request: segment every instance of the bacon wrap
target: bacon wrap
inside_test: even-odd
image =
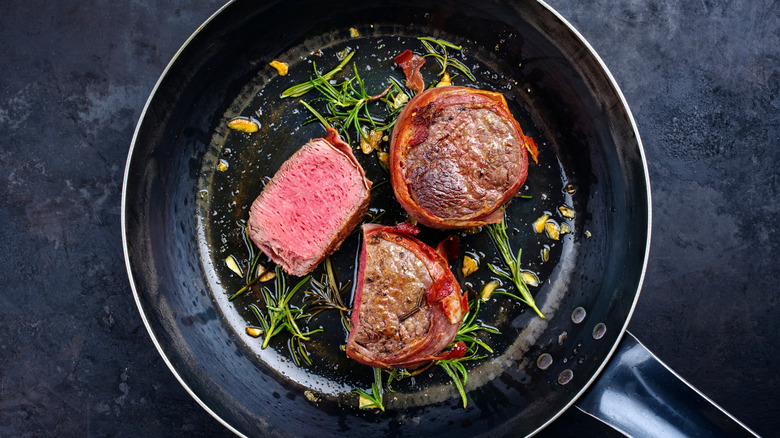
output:
[[[426,62],[423,57],[413,53],[411,50],[406,50],[394,58],[395,62],[401,67],[406,77],[406,87],[415,92],[416,93],[420,93],[426,88],[421,74],[420,69]]]
[[[444,239],[437,245],[436,250],[440,255],[449,261],[454,261],[459,256],[460,242],[458,236],[452,235]]]
[[[451,349],[437,356],[435,360],[445,360],[452,359],[461,358],[466,354],[467,348],[464,341],[459,341],[454,343],[453,342]]]
[[[346,353],[351,358],[366,365],[384,368],[400,367],[414,369],[433,361],[459,354],[459,345],[446,352],[441,352],[453,341],[468,309],[467,295],[463,294],[445,259],[432,248],[405,232],[410,228],[415,231],[416,227],[405,225],[394,227],[366,223],[363,227],[364,238],[351,319],[351,328],[347,343]]]
[[[389,164],[393,189],[399,202],[412,218],[425,226],[442,229],[468,228],[499,222],[503,219],[503,206],[517,193],[527,176],[529,151],[536,155],[536,145],[522,130],[510,112],[505,98],[499,93],[458,86],[449,86],[426,90],[412,98],[399,115],[391,136]]]

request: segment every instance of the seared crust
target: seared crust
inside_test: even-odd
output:
[[[363,225],[364,242],[360,257],[360,268],[351,318],[352,322],[346,350],[348,357],[367,365],[385,368],[401,367],[415,368],[440,357],[440,353],[455,337],[468,307],[466,299],[443,257],[430,247],[407,234],[408,230],[373,224]]]
[[[503,216],[502,206],[516,194],[527,176],[528,158],[524,136],[518,122],[512,117],[503,94],[464,87],[449,86],[430,89],[417,95],[408,103],[399,116],[392,134],[390,152],[390,167],[393,189],[398,200],[411,217],[426,226],[445,229],[466,228],[499,222]]]

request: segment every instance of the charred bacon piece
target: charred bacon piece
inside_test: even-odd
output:
[[[423,91],[425,87],[420,68],[426,63],[425,58],[412,52],[411,50],[406,50],[394,58],[395,62],[401,67],[406,77],[406,87],[418,94]]]
[[[528,150],[536,150],[531,138],[525,137],[518,123],[510,113],[505,98],[499,93],[464,87],[447,86],[427,90],[415,96],[400,113],[392,134],[390,148],[390,168],[393,188],[397,199],[410,216],[422,224],[433,228],[446,229],[466,228],[499,222],[503,217],[502,206],[515,195],[526,178],[528,166]]]
[[[449,351],[441,353],[455,338],[468,307],[466,294],[461,294],[460,286],[449,269],[447,260],[435,250],[412,236],[419,231],[415,227],[405,223],[395,227],[373,224],[363,224],[363,244],[351,320],[351,327],[346,350],[348,356],[357,361],[370,366],[385,368],[416,368],[430,361],[463,356],[466,347],[457,342]]]

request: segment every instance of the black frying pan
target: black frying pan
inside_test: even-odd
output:
[[[640,291],[649,245],[651,194],[639,135],[623,97],[598,57],[573,29],[543,3],[400,1],[360,2],[259,2],[239,0],[226,5],[189,39],[158,82],[139,121],[127,163],[123,199],[123,230],[127,267],[140,312],[156,346],[177,378],[200,404],[235,433],[253,436],[326,436],[358,433],[363,436],[530,435],[552,421],[592,384],[618,346]],[[483,307],[480,317],[503,332],[489,338],[496,351],[489,359],[469,365],[468,408],[464,410],[452,384],[437,370],[397,384],[397,393],[385,396],[387,412],[360,411],[351,388],[369,388],[371,369],[348,360],[339,349],[346,335],[335,312],[319,314],[311,323],[326,330],[308,345],[315,363],[301,368],[291,363],[283,336],[264,350],[242,331],[253,319],[246,306],[261,299],[252,292],[229,304],[227,296],[244,284],[224,266],[224,258],[244,251],[238,225],[266,178],[306,140],[325,134],[318,123],[302,125],[309,117],[297,100],[280,100],[281,90],[310,76],[312,58],[325,70],[336,64],[335,53],[347,47],[358,49],[354,59],[370,89],[382,90],[388,71],[402,79],[390,58],[405,48],[421,51],[416,36],[433,36],[464,45],[468,62],[478,77],[477,86],[502,92],[523,129],[541,145],[540,165],[531,167],[525,190],[533,199],[512,201],[506,213],[513,246],[524,249],[523,265],[538,272],[543,284],[533,292],[547,319],[539,319],[528,307],[496,298]],[[530,232],[530,222],[561,204],[574,207],[573,232],[556,243]],[[372,193],[373,212],[386,211],[381,222],[390,224],[405,217],[387,184]],[[357,235],[350,237],[333,259],[340,279],[350,280],[360,242]],[[463,237],[463,249],[488,261],[498,261],[485,233]],[[261,130],[252,136],[227,130],[226,121],[235,116],[254,116],[262,122]],[[373,157],[356,153],[373,182],[388,178]],[[280,79],[267,63],[276,58],[290,62],[291,75]],[[491,277],[485,269],[461,281],[477,289]],[[420,238],[433,245],[447,234],[426,229]],[[542,264],[540,252],[547,244],[552,258]],[[216,171],[219,160],[227,161],[228,171]],[[357,28],[361,37],[350,37],[349,28]]]

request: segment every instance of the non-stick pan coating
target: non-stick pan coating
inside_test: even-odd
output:
[[[602,65],[575,34],[542,4],[527,2],[510,5],[489,2],[478,7],[470,2],[283,3],[262,5],[239,0],[225,7],[191,38],[162,77],[139,123],[126,173],[123,225],[128,266],[137,300],[152,337],[178,378],[207,409],[237,432],[248,435],[310,436],[352,433],[390,436],[510,434],[514,436],[533,433],[571,404],[596,375],[625,328],[641,284],[648,241],[648,187],[640,143],[626,105]],[[480,86],[502,91],[523,128],[542,145],[541,165],[531,168],[527,189],[533,200],[514,200],[507,211],[515,245],[524,247],[524,260],[535,264],[546,283],[534,291],[547,319],[542,320],[520,305],[491,304],[504,335],[495,339],[498,353],[472,370],[468,386],[469,408],[464,410],[451,384],[436,375],[386,397],[389,409],[384,413],[358,410],[348,388],[370,383],[370,369],[336,358],[341,370],[326,372],[327,366],[297,367],[285,361],[284,348],[262,350],[239,330],[248,318],[240,302],[227,305],[226,296],[236,288],[221,260],[236,247],[229,234],[263,185],[257,176],[277,166],[309,138],[323,135],[319,124],[299,125],[306,117],[297,101],[280,101],[278,95],[284,84],[267,65],[270,60],[287,55],[294,72],[305,79],[309,64],[295,61],[322,48],[321,65],[327,66],[330,54],[345,46],[356,47],[362,57],[377,52],[370,42],[382,38],[389,50],[414,45],[414,37],[430,35],[463,43],[478,72],[496,72],[480,77]],[[554,261],[544,265],[538,262],[540,238],[529,231],[531,221],[560,203],[573,206],[576,213],[574,232],[553,247]],[[262,105],[262,132],[256,137],[236,136],[225,129],[226,116],[245,115]],[[359,240],[353,235],[334,259],[343,279],[352,270]],[[377,189],[371,206],[388,210],[384,223],[403,216],[390,194]],[[338,352],[339,324],[323,322],[331,335],[320,342]],[[228,146],[230,170],[220,173],[213,169]],[[369,175],[380,178],[382,170],[367,157],[360,157]],[[490,241],[469,236],[471,248],[491,252]],[[542,353],[554,360],[544,371],[536,363]],[[422,237],[432,245],[443,234],[429,231]],[[350,27],[361,30],[361,39],[350,38]],[[599,324],[607,328],[602,337],[592,335]],[[303,391],[314,391],[320,401],[308,399]],[[585,311],[584,320],[572,315],[578,307]],[[576,190],[573,195],[561,190],[570,183]],[[359,67],[371,61],[355,57]]]

